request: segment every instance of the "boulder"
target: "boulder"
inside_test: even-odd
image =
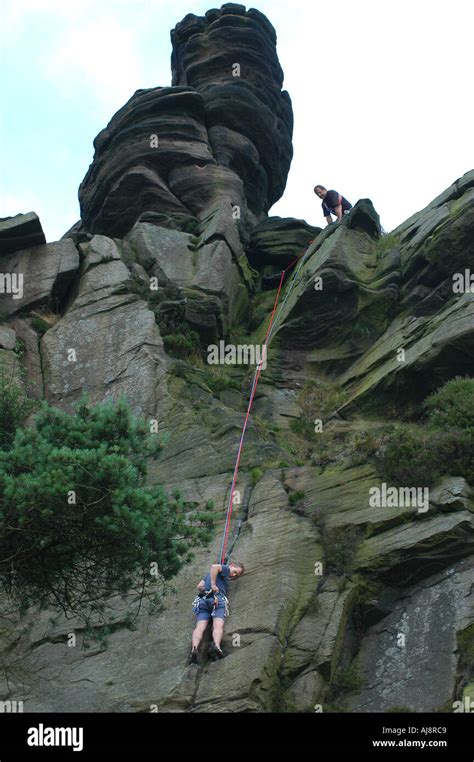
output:
[[[179,287],[188,286],[192,283],[193,275],[193,259],[195,246],[193,236],[178,230],[171,230],[147,223],[137,223],[124,240],[131,248],[139,264],[153,276],[157,277],[159,283],[165,284],[170,282]]]
[[[288,692],[288,705],[289,711],[302,712],[313,712],[317,711],[319,706],[321,711],[323,706],[322,701],[325,694],[327,685],[324,679],[319,672],[313,670],[304,673],[297,677],[293,682]]]
[[[242,278],[242,271],[238,258],[234,256],[225,239],[215,236],[209,236],[210,243],[197,242],[195,237],[183,232],[164,228],[147,223],[137,223],[125,240],[125,246],[137,260],[138,264],[145,268],[150,276],[158,278],[158,288],[177,287],[178,298],[185,306],[185,318],[210,340],[224,334],[227,326],[239,322],[248,310],[248,293]]]
[[[443,478],[439,484],[434,488],[430,490],[430,502],[441,511],[448,511],[469,510],[474,511],[473,490],[463,477],[454,477],[448,476]]]
[[[466,510],[431,517],[421,520],[416,520],[366,539],[358,549],[355,560],[355,568],[372,574],[375,572],[378,578],[389,584],[409,585],[443,568],[448,557],[451,562],[466,557],[471,553],[474,542],[474,516]]]
[[[286,267],[307,249],[321,231],[321,227],[313,227],[304,220],[297,220],[292,218],[269,217],[257,225],[252,231],[247,250],[247,254],[252,265],[260,269],[265,265],[274,265],[280,267]]]
[[[0,325],[0,348],[7,350],[12,350],[15,348],[16,340],[16,335],[15,331],[11,328],[5,325]]]
[[[25,214],[18,214],[12,217],[0,218],[0,255],[41,245],[46,243],[46,239],[38,216],[33,211]]]
[[[12,289],[5,289],[0,301],[0,310],[6,315],[13,315],[43,304],[54,310],[59,308],[71,285],[79,267],[79,254],[71,239],[65,239],[60,241],[17,251],[2,257],[2,274],[5,278],[6,273],[11,277]]]
[[[155,416],[159,389],[166,366],[166,359],[161,338],[152,311],[136,294],[128,292],[126,285],[130,277],[130,271],[118,256],[114,242],[102,236],[95,236],[83,264],[77,295],[65,316],[44,335],[41,344],[46,398],[52,403],[70,408],[86,392],[91,403],[124,394],[129,400],[134,411]]]

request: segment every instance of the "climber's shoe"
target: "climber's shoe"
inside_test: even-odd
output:
[[[193,664],[197,666],[199,666],[198,655],[198,651],[196,648],[192,648],[189,659],[189,664]]]
[[[210,657],[211,657],[213,661],[224,658],[225,655],[221,649],[221,648],[216,645],[213,641],[209,647],[208,652],[208,653]]]

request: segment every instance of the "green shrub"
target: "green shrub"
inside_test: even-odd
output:
[[[338,432],[333,429],[325,427],[322,432],[318,434],[315,443],[311,460],[312,465],[325,466],[334,462],[342,462],[346,454],[346,436],[344,432]]]
[[[251,481],[252,485],[255,486],[263,475],[263,472],[261,468],[257,467],[251,469],[250,473]]]
[[[190,559],[192,545],[208,542],[213,521],[211,513],[190,510],[176,490],[171,497],[159,486],[146,487],[147,459],[159,453],[163,443],[149,433],[148,423],[132,415],[125,401],[89,407],[82,401],[72,415],[43,404],[32,429],[18,429],[10,450],[0,452],[0,588],[24,610],[32,604],[56,608],[89,624],[106,623],[109,596],[134,594],[139,606],[143,599],[159,604],[164,583]]]
[[[474,427],[463,432],[455,431],[440,433],[434,438],[432,443],[433,453],[433,459],[437,459],[437,468],[440,473],[462,476],[472,485],[474,484]]]
[[[230,376],[228,372],[223,368],[219,366],[209,366],[209,364],[204,372],[204,381],[214,395],[218,395],[222,391],[229,389],[235,389],[240,391],[240,385],[238,381]]]
[[[186,378],[186,367],[185,363],[181,361],[178,361],[171,364],[170,366],[169,373],[179,378]]]
[[[352,466],[363,465],[372,459],[380,446],[380,441],[371,431],[357,433],[351,443],[351,447],[350,462]]]
[[[330,571],[340,576],[348,576],[351,572],[359,541],[360,535],[360,531],[355,527],[342,527],[331,530],[323,530],[323,544],[325,556],[325,561]]]
[[[50,327],[44,319],[35,317],[31,321],[31,325],[34,330],[41,336],[45,334]]]
[[[135,293],[141,297],[146,300],[150,297],[151,293],[149,286],[142,278],[135,273],[132,272],[127,280],[124,284],[123,289],[124,292],[130,292]]]
[[[186,318],[186,300],[180,297],[179,289],[172,284],[168,284],[157,292],[149,292],[148,299],[150,307],[153,311],[163,339],[166,351],[173,356],[179,358],[185,358],[188,362],[196,360],[196,364],[202,365],[200,338],[199,334],[192,329]]]
[[[427,428],[407,425],[400,425],[395,427],[385,443],[378,451],[374,459],[379,475],[384,479],[398,484],[431,486],[444,474],[463,476],[470,484],[474,483],[474,428],[463,431],[431,431]]]
[[[407,485],[419,484],[429,486],[438,478],[437,462],[433,463],[432,435],[423,429],[408,425],[396,425],[379,451],[376,462],[380,475],[385,479],[398,484]]]
[[[23,361],[25,354],[26,350],[26,346],[24,340],[20,339],[17,339],[13,350],[17,356],[20,360],[21,361]]]
[[[450,380],[425,400],[425,407],[428,412],[429,426],[446,430],[461,430],[474,429],[474,379],[458,377]]]
[[[303,411],[304,417],[310,421],[314,432],[314,419],[323,419],[332,413],[342,405],[347,395],[345,391],[337,383],[326,380],[319,381],[308,381],[304,386],[299,396],[299,401]]]
[[[339,670],[336,676],[334,686],[338,693],[349,693],[354,692],[361,688],[363,684],[363,681],[356,662],[355,661],[347,667]]]
[[[178,357],[186,357],[196,352],[199,348],[199,335],[194,331],[189,331],[187,335],[179,334],[170,334],[163,336],[163,340],[166,351],[171,354]]]
[[[305,492],[301,490],[297,490],[290,493],[288,498],[289,502],[290,505],[293,506],[303,501],[305,497]]]
[[[307,416],[303,416],[298,419],[295,418],[290,421],[290,430],[296,434],[310,441],[317,441],[319,434],[315,432],[313,423]]]
[[[41,309],[32,311],[31,314],[32,318],[31,325],[42,335],[50,328],[57,324],[61,318],[61,315],[57,312],[53,311],[47,307],[42,307]]]

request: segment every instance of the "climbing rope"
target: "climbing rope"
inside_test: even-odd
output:
[[[262,368],[262,364],[266,359],[268,345],[273,334],[274,325],[277,308],[284,279],[288,270],[299,260],[299,264],[294,272],[284,299],[280,307],[279,312],[281,313],[288,299],[290,292],[299,280],[296,279],[305,259],[310,247],[308,247],[302,256],[295,258],[286,268],[282,270],[279,284],[263,345],[262,359],[257,364],[253,379],[249,401],[240,439],[230,492],[225,524],[223,534],[219,559],[219,563],[225,563],[230,525],[233,507],[235,486],[236,484],[245,435],[256,391]],[[237,537],[235,537],[231,547],[233,548]]]

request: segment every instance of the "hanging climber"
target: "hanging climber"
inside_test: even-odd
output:
[[[210,571],[197,585],[198,594],[193,602],[193,610],[196,615],[196,625],[192,635],[192,648],[189,663],[198,665],[198,649],[209,621],[213,619],[212,636],[212,642],[207,651],[213,660],[220,659],[225,655],[221,648],[221,644],[224,628],[224,619],[228,614],[228,607],[227,590],[229,581],[241,576],[244,572],[244,564],[232,561],[228,564],[212,564]]]
[[[344,214],[348,213],[353,208],[349,201],[335,190],[328,190],[322,185],[316,185],[314,189],[315,194],[322,200],[322,204],[323,214],[328,225],[332,223],[332,215],[336,216],[338,222],[342,220]]]

